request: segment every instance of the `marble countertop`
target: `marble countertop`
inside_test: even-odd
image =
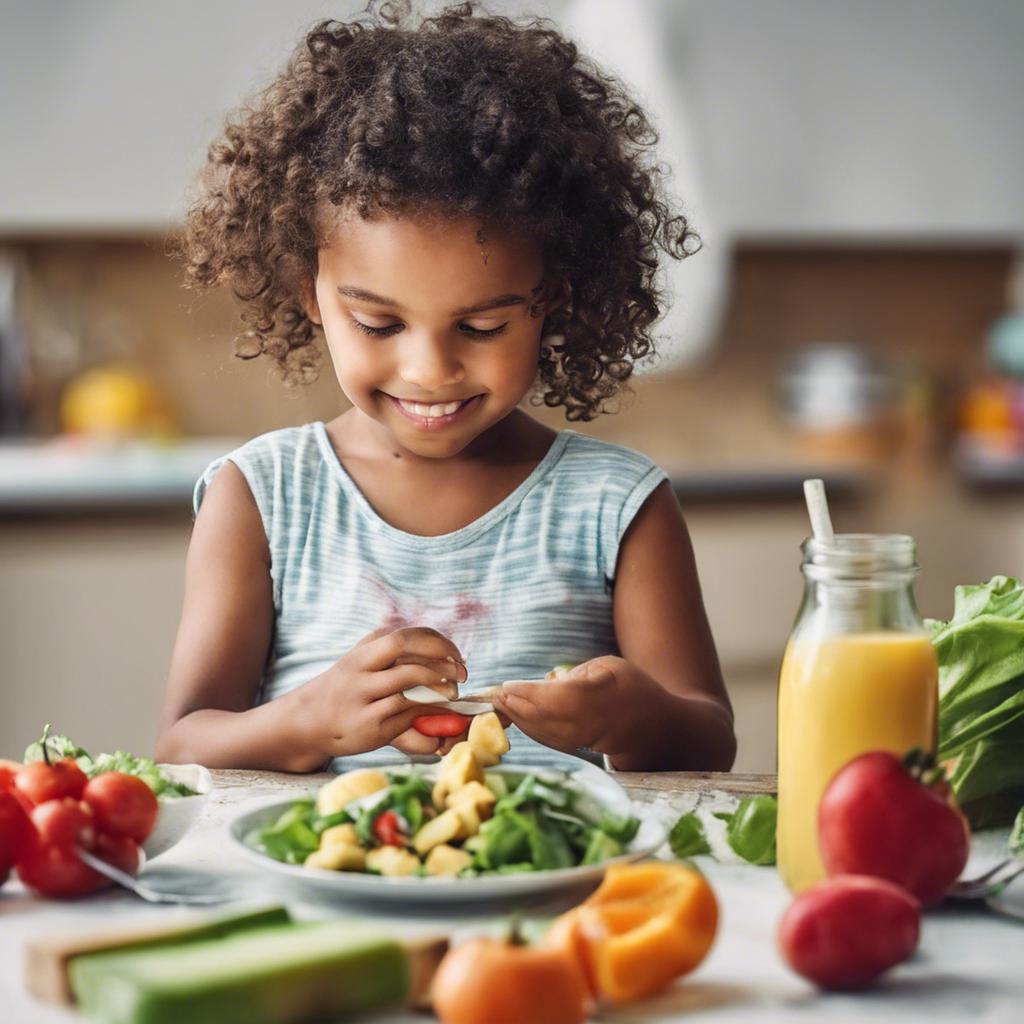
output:
[[[714,886],[721,909],[719,935],[708,959],[691,976],[655,998],[618,1011],[601,1013],[603,1024],[701,1024],[705,1022],[878,1021],[971,1021],[975,1024],[1019,1021],[1024,998],[1024,925],[974,906],[943,907],[925,916],[919,950],[911,960],[893,970],[874,990],[857,994],[822,994],[787,969],[775,948],[775,927],[790,898],[774,869],[722,864],[700,857],[700,866]],[[328,776],[296,776],[257,772],[213,772],[217,783],[198,823],[176,846],[152,862],[151,868],[200,869],[218,877],[230,876],[244,885],[246,895],[259,902],[286,902],[296,918],[351,917],[372,918],[384,928],[400,926],[404,934],[448,932],[456,936],[490,928],[513,906],[493,906],[477,914],[455,906],[442,917],[436,908],[400,914],[326,901],[318,894],[310,900],[237,860],[224,829],[228,821],[253,801],[308,792]],[[153,907],[122,891],[110,891],[68,904],[29,898],[14,882],[0,890],[0,995],[4,1024],[59,1024],[82,1019],[71,1012],[35,1002],[24,989],[21,976],[24,942],[37,935],[89,930],[118,922],[189,917],[196,911],[173,907]],[[617,777],[646,812],[670,821],[702,791],[760,792],[772,789],[771,776],[691,774],[635,775],[621,772]],[[562,898],[528,906],[526,918],[556,914],[568,904]],[[424,1014],[402,1013],[373,1017],[382,1024],[423,1024]]]

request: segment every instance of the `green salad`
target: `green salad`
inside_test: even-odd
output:
[[[268,856],[285,863],[385,875],[446,875],[464,878],[540,871],[600,863],[623,853],[638,831],[639,820],[606,813],[577,788],[536,775],[488,772],[479,780],[470,780],[452,792],[439,791],[436,783],[415,771],[382,773],[365,770],[337,777],[316,797],[298,800],[268,826],[252,831],[245,842]],[[368,785],[382,781],[384,786],[362,793],[367,786],[348,788],[344,795],[361,792],[340,809],[330,810],[337,803],[322,798],[331,785],[343,788],[346,778],[359,774]]]
[[[136,756],[120,749],[114,753],[101,753],[94,757],[65,735],[50,734],[48,724],[39,739],[28,746],[23,757],[24,762],[72,758],[89,778],[106,772],[115,771],[139,777],[146,783],[157,797],[164,800],[197,795],[195,790],[172,779],[150,758]]]

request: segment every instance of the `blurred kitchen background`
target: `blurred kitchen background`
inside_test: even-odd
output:
[[[645,450],[671,473],[691,529],[710,616],[737,714],[740,770],[774,770],[775,677],[801,589],[798,546],[807,531],[799,481],[810,474],[826,478],[838,530],[911,532],[920,544],[919,602],[926,616],[948,617],[954,585],[1024,571],[1024,4],[1017,0],[540,0],[490,4],[492,11],[549,15],[630,82],[655,113],[678,191],[705,241],[705,251],[669,274],[677,309],[665,320],[663,358],[640,377],[617,413],[576,429]],[[181,601],[192,483],[212,457],[265,430],[335,416],[345,404],[329,371],[311,388],[286,390],[259,360],[245,364],[231,355],[238,322],[230,296],[187,293],[166,251],[185,207],[187,187],[225,113],[267,80],[314,19],[351,16],[361,3],[264,0],[50,2],[3,0],[0,26],[0,756],[17,756],[46,721],[90,749],[150,750]]]

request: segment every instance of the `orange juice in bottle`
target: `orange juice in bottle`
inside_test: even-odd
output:
[[[937,704],[937,669],[935,655],[916,606],[911,585],[917,569],[913,539],[906,535],[847,535],[808,539],[803,546],[804,599],[786,650],[779,682],[778,715],[778,868],[787,886],[796,892],[825,877],[817,836],[818,805],[829,780],[851,759],[870,750],[888,750],[901,755],[912,747],[935,748]]]

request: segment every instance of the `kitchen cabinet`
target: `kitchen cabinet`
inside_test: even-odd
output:
[[[835,0],[719,0],[670,3],[663,43],[693,121],[691,128],[707,193],[707,219],[729,236],[957,237],[1014,239],[1024,231],[1024,148],[1019,99],[1024,93],[1024,63],[1019,58],[1024,6],[1011,0],[900,0],[887,4],[850,4]],[[0,169],[0,233],[163,231],[181,220],[187,187],[226,111],[267,81],[306,28],[319,17],[346,18],[363,7],[363,0],[218,0],[182,0],[172,5],[135,4],[113,0],[71,5],[6,0],[0,42],[0,125],[5,143]],[[569,0],[510,0],[492,5],[500,11],[559,16]]]

